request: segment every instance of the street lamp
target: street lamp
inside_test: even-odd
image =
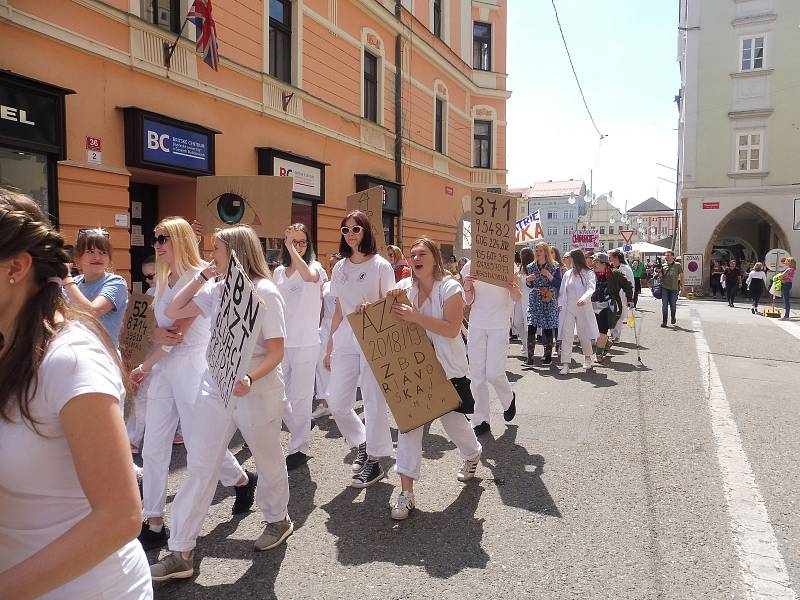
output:
[[[569,199],[568,197],[568,202],[570,205],[574,205],[576,202],[576,198],[575,194],[570,194]]]

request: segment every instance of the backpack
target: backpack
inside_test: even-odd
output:
[[[662,277],[655,277],[652,282],[651,289],[652,294],[654,298],[658,299],[662,298]]]

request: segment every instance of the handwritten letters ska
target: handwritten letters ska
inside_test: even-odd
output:
[[[423,328],[416,324],[403,321],[391,309],[395,303],[410,304],[407,296],[403,294],[397,297],[389,297],[369,305],[366,312],[349,314],[348,319],[361,348],[401,432],[408,432],[456,409],[460,404],[460,398],[445,373]]]
[[[207,359],[211,376],[218,385],[222,401],[226,407],[232,410],[234,406],[230,402],[235,383],[246,375],[252,355],[261,332],[266,314],[266,308],[258,296],[255,288],[244,272],[234,253],[232,251],[227,273],[222,287],[220,304],[207,352]]]

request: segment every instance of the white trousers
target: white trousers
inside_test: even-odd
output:
[[[291,348],[285,348],[283,361],[281,367],[285,383],[286,406],[283,420],[291,434],[288,450],[288,455],[299,451],[305,454],[309,453],[309,439],[316,367],[319,354],[319,344],[310,346]]]
[[[350,347],[335,349],[331,357],[331,373],[328,390],[329,394],[327,401],[333,417],[346,442],[351,448],[366,442],[368,454],[373,457],[392,456],[393,447],[385,399],[360,349]],[[356,393],[360,381],[366,426],[359,418],[354,409]]]
[[[513,396],[513,392],[505,371],[508,347],[508,331],[504,329],[482,329],[470,326],[468,330],[467,347],[471,379],[471,388],[475,402],[475,409],[473,421],[475,425],[485,422],[490,423],[490,397],[489,384],[493,386],[504,411],[510,407]]]
[[[482,447],[465,415],[457,412],[451,412],[444,415],[439,419],[449,438],[457,447],[463,461],[476,459],[482,453]],[[400,433],[398,438],[396,470],[399,473],[417,481],[420,477],[422,458],[424,426],[405,433]]]
[[[324,367],[324,357],[327,351],[328,335],[324,335],[321,329],[321,341],[315,375],[315,395],[317,399],[327,399],[328,395],[328,389],[330,377],[330,371]]]
[[[163,517],[166,505],[166,488],[175,431],[180,418],[187,455],[195,446],[206,443],[202,432],[198,435],[193,430],[194,413],[203,374],[206,369],[205,347],[188,347],[174,350],[160,360],[153,372],[148,394],[145,434],[142,455],[144,469],[143,488],[143,519]],[[225,487],[234,485],[244,476],[244,471],[231,453],[226,452],[220,480]]]
[[[143,440],[146,421],[146,414],[148,390],[150,385],[150,378],[146,378],[141,384],[134,397],[132,407],[126,423],[126,428],[130,444],[141,449]]]
[[[577,329],[582,351],[585,358],[591,358],[592,354],[592,341],[590,337],[585,335],[577,326],[575,315],[571,311],[566,311],[563,317],[561,328],[559,332],[562,340],[559,359],[562,365],[570,364],[571,356],[576,329]]]
[[[256,502],[266,522],[275,522],[286,518],[289,498],[288,476],[280,438],[281,422],[285,404],[283,387],[278,379],[264,378],[254,383],[249,394],[230,400],[237,402],[231,414],[222,404],[217,386],[209,376],[204,379],[195,408],[194,432],[201,436],[205,443],[194,445],[187,455],[187,476],[175,498],[172,507],[172,528],[169,544],[169,550],[187,552],[193,549],[212,501],[230,440],[238,427],[248,445],[253,457],[259,477],[256,495]],[[258,357],[250,367],[251,371],[262,359]]]

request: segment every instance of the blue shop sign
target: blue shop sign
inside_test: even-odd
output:
[[[145,160],[175,167],[208,172],[210,151],[209,135],[172,126],[145,118],[143,122],[143,156]]]

